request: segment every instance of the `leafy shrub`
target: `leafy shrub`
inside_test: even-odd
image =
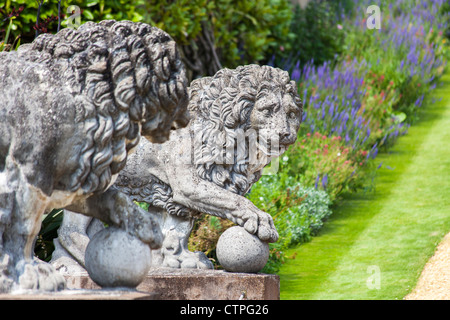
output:
[[[44,216],[39,234],[38,234],[34,250],[35,255],[41,260],[49,262],[51,258],[54,248],[53,239],[57,237],[57,231],[62,221],[63,217],[63,210],[59,209],[54,209],[49,213]]]
[[[359,150],[355,151],[351,147],[346,145],[344,139],[340,136],[328,136],[315,132],[314,134],[308,133],[304,139],[297,141],[291,152],[285,157],[288,163],[287,170],[293,175],[295,174],[302,183],[307,186],[314,186],[315,189],[321,189],[327,191],[333,201],[340,192],[356,190],[363,182],[361,175],[357,168],[364,165],[368,159],[369,150]]]
[[[198,220],[196,222],[188,242],[188,246],[189,250],[194,251],[200,251],[206,254],[207,257],[212,261],[216,268],[220,268],[221,267],[217,264],[216,249],[217,242],[221,234],[228,228],[234,225],[231,221],[217,217],[208,215],[204,215]]]
[[[383,26],[381,30],[371,30],[366,27],[365,12],[368,3],[362,3],[355,11],[356,15],[348,17],[342,21],[342,29],[346,30],[345,53],[333,61],[327,61],[317,67],[312,61],[302,66],[299,62],[287,67],[292,77],[299,85],[299,91],[303,99],[305,112],[299,140],[288,153],[290,175],[297,175],[306,186],[326,189],[333,200],[345,191],[353,191],[362,186],[375,167],[369,160],[375,158],[380,147],[386,148],[392,145],[400,135],[406,133],[408,127],[415,120],[425,95],[436,86],[435,82],[443,72],[447,53],[443,31],[447,25],[446,19],[438,15],[443,0],[424,2],[396,1],[383,11]],[[341,164],[338,159],[345,160]]]
[[[333,2],[321,1],[310,1],[307,5],[305,9],[301,9],[299,5],[296,7],[292,24],[290,29],[296,36],[291,40],[299,54],[299,61],[307,62],[314,59],[314,62],[319,65],[329,60],[333,59],[335,55],[341,53],[344,37],[344,33],[336,15],[336,7]]]
[[[291,233],[291,244],[297,244],[302,242],[309,241],[311,236],[317,235],[318,231],[322,228],[324,222],[332,213],[330,207],[332,202],[329,196],[326,192],[318,190],[314,188],[306,188],[297,183],[297,184],[292,187],[297,194],[304,199],[300,205],[292,207],[289,209],[285,219],[288,223],[288,227]]]
[[[292,12],[291,3],[287,0],[264,0],[260,1],[240,0],[195,0],[191,1],[185,0],[176,1],[162,0],[114,0],[110,1],[100,0],[61,0],[58,12],[58,1],[43,1],[40,10],[40,32],[57,32],[59,16],[61,27],[66,27],[68,15],[66,11],[70,4],[80,6],[82,14],[82,23],[89,21],[99,21],[107,19],[141,21],[155,25],[169,33],[179,45],[191,78],[213,74],[223,67],[233,68],[241,64],[256,63],[281,47],[290,47],[286,40],[291,36],[289,29]],[[1,14],[4,18],[0,20],[0,30],[3,29],[3,36],[0,32],[0,39],[5,38],[9,23],[13,20],[9,42],[20,37],[22,43],[31,42],[36,34],[35,27],[40,0],[16,0],[13,4],[9,1],[0,1]],[[24,9],[19,16],[4,20],[14,9]]]
[[[320,65],[327,61],[332,60],[336,55],[340,55],[344,49],[344,45],[345,31],[342,26],[342,19],[345,12],[351,10],[353,2],[344,0],[336,1],[311,0],[304,9],[297,4],[294,9],[290,27],[291,34],[286,44],[275,52],[271,63],[280,66],[285,66],[291,61],[299,61],[302,66],[307,63],[312,61],[316,65]]]
[[[0,40],[5,40],[10,20],[12,24],[9,38],[7,42],[15,46],[19,43],[27,43],[33,41],[36,35],[36,24],[39,10],[39,18],[38,33],[46,32],[55,33],[58,29],[58,23],[62,29],[67,26],[71,12],[67,13],[69,6],[74,5],[78,6],[81,10],[81,22],[92,21],[99,21],[109,19],[121,20],[142,21],[143,17],[143,10],[142,6],[143,0],[136,1],[128,0],[113,0],[109,1],[101,0],[63,0],[59,1],[37,0],[7,0],[5,1],[0,1]],[[10,17],[12,13],[19,11],[21,7],[20,14]]]
[[[289,26],[292,13],[290,2],[286,0],[264,0],[260,1],[238,0],[217,0],[211,1],[201,0],[163,1],[155,0],[145,2],[146,11],[145,21],[150,22],[169,33],[181,47],[187,68],[191,70],[193,78],[213,74],[222,67],[233,68],[241,64],[255,63],[263,59],[270,53],[285,45],[289,35]]]
[[[262,272],[273,273],[277,272],[281,265],[285,260],[285,250],[293,245],[309,241],[320,229],[325,221],[332,213],[330,207],[332,203],[330,198],[326,192],[309,187],[305,187],[294,177],[287,175],[284,170],[276,175],[264,175],[252,188],[247,197],[250,200],[259,208],[272,215],[275,226],[279,234],[279,238],[278,242],[270,244],[270,256],[269,261]]]
[[[286,177],[283,182],[278,175],[265,175],[253,186],[248,198],[256,205],[272,215],[276,226],[285,247],[303,242],[309,241],[312,235],[315,235],[322,226],[324,221],[331,215],[330,207],[332,203],[330,198],[326,192],[309,187],[305,187],[296,179],[292,177]]]

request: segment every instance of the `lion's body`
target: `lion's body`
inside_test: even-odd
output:
[[[12,161],[19,167],[29,183],[43,191],[50,199],[55,190],[70,192],[78,191],[71,183],[71,176],[79,167],[79,161],[87,134],[85,129],[86,125],[84,117],[75,106],[74,93],[70,87],[60,85],[65,82],[60,78],[56,78],[51,74],[62,75],[65,70],[55,70],[51,64],[38,64],[28,61],[24,57],[14,58],[11,53],[0,66],[0,74],[1,80],[0,95],[4,97],[10,95],[2,103],[0,111],[0,168],[4,175],[6,164]],[[44,90],[45,86],[55,90]]]
[[[156,142],[163,142],[168,138],[173,122],[178,120],[184,112],[187,98],[185,73],[172,39],[160,30],[141,23],[105,21],[98,24],[86,23],[77,30],[64,29],[56,35],[42,34],[33,43],[21,46],[17,52],[0,53],[0,184],[0,293],[16,289],[33,289],[52,290],[60,288],[63,282],[57,277],[52,278],[53,270],[41,271],[49,267],[35,261],[32,247],[39,228],[42,214],[50,209],[71,206],[82,208],[77,212],[107,220],[111,223],[119,223],[121,213],[101,212],[92,199],[99,196],[98,203],[107,203],[119,199],[120,195],[106,192],[126,163],[128,153],[138,144],[141,134]]]
[[[278,235],[270,215],[258,209],[244,196],[261,176],[263,168],[274,158],[283,153],[288,146],[295,142],[301,119],[302,105],[297,93],[286,72],[271,67],[250,65],[233,70],[223,69],[214,76],[195,80],[191,83],[188,109],[192,120],[187,127],[172,132],[169,141],[159,145],[142,140],[120,174],[114,186],[137,201],[150,203],[149,211],[160,223],[164,239],[161,249],[153,254],[153,265],[157,266],[181,268],[212,268],[211,262],[201,253],[188,252],[187,243],[196,217],[200,214],[208,214],[225,218],[244,227],[248,232],[256,234],[264,241],[277,241]],[[259,144],[253,144],[247,139],[252,132],[262,138],[271,138],[272,146],[264,148]],[[269,117],[261,110],[271,108],[272,112]],[[67,227],[67,232],[73,232],[73,227]],[[65,247],[70,252],[72,248]],[[85,233],[85,229],[78,232]]]

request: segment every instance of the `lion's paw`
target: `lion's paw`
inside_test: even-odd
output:
[[[214,267],[212,263],[206,256],[203,252],[198,251],[194,252],[183,250],[181,254],[177,255],[168,254],[167,251],[164,257],[162,266],[171,268],[192,269],[213,269]]]
[[[53,291],[57,291],[65,289],[66,283],[64,277],[51,265],[35,258],[31,263],[29,261],[23,265],[23,271],[19,278],[19,290],[30,290]]]
[[[260,240],[267,242],[276,242],[279,236],[277,231],[273,222],[273,218],[267,213],[262,211],[258,211],[260,212],[245,215],[243,221],[246,221],[243,224],[244,229],[251,234],[257,235]]]
[[[163,237],[161,229],[159,224],[157,220],[151,215],[146,211],[142,209],[135,204],[131,209],[133,213],[128,219],[126,225],[121,227],[126,229],[129,233],[138,238],[143,242],[149,244],[150,248],[154,250],[160,248],[163,241]]]

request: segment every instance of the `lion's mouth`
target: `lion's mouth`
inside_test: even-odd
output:
[[[268,145],[262,144],[261,144],[257,142],[256,144],[257,148],[260,152],[260,153],[266,157],[278,157],[284,153],[287,147],[287,146],[282,144],[274,146],[269,143]]]
[[[291,145],[294,144],[297,138],[297,136],[295,135],[290,135],[286,137],[282,137],[280,140],[280,144],[284,146],[286,148]]]
[[[283,154],[289,146],[296,142],[297,136],[295,135],[282,136],[276,135],[267,136],[263,134],[260,134],[256,143],[257,148],[264,156],[269,157],[277,157]]]

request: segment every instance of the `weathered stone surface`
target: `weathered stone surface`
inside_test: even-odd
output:
[[[51,293],[44,292],[11,294],[0,294],[0,300],[155,300],[158,296],[157,294],[144,292],[134,291],[110,290],[64,290]]]
[[[159,299],[170,300],[186,299],[189,300],[235,300],[239,299],[252,300],[278,300],[280,291],[279,282],[279,277],[276,275],[258,274],[238,273],[230,273],[225,271],[211,270],[198,270],[180,269],[176,272],[165,268],[151,271],[138,288],[139,290],[155,292],[160,294]]]
[[[188,240],[196,218],[205,213],[228,219],[266,242],[277,241],[278,235],[271,216],[258,208],[244,196],[255,182],[261,177],[263,168],[280,155],[296,140],[302,113],[302,104],[296,90],[296,85],[291,81],[287,72],[268,66],[247,65],[233,70],[223,69],[213,76],[194,80],[189,89],[190,100],[188,106],[190,121],[187,127],[172,131],[169,141],[162,144],[155,144],[145,140],[141,141],[133,154],[129,156],[126,166],[119,176],[114,186],[134,200],[149,203],[149,214],[159,222],[163,236],[162,249],[152,251],[153,266],[180,268],[214,268],[203,253],[188,251]],[[77,256],[81,246],[74,244],[64,248]],[[88,223],[81,223],[78,232],[84,237],[87,233]],[[60,242],[69,243],[65,239],[73,238],[60,232]],[[76,232],[71,226],[67,231]],[[73,219],[69,217],[67,224]],[[62,228],[66,225],[64,220]]]
[[[126,163],[128,154],[139,143],[140,137],[144,136],[154,143],[166,142],[172,128],[186,126],[187,83],[184,67],[179,57],[175,43],[168,34],[157,28],[141,23],[108,20],[99,23],[87,22],[75,30],[66,28],[55,34],[42,34],[31,43],[20,46],[17,51],[0,52],[0,95],[2,99],[0,106],[0,293],[26,289],[52,291],[64,288],[64,279],[52,266],[33,257],[33,246],[41,224],[43,214],[55,208],[66,208],[122,228],[154,248],[160,247],[162,242],[161,230],[153,217],[133,203],[128,197],[111,186]]]
[[[242,272],[255,273],[262,270],[267,262],[269,257],[269,246],[267,242],[263,242],[257,237],[249,233],[243,228],[238,226],[234,226],[226,230],[220,237],[217,243],[216,252],[218,260],[222,267],[226,270],[232,272]]]
[[[233,273],[221,270],[178,269],[168,268],[152,268],[148,274],[137,288],[141,292],[150,292],[154,295],[154,299],[169,300],[235,300],[239,299],[250,300],[278,300],[280,297],[280,284],[278,275],[255,273]],[[87,273],[83,273],[75,275],[66,275],[67,284],[68,288],[77,289],[89,289],[94,290],[100,288],[89,277]]]
[[[125,287],[134,289],[145,277],[150,269],[151,261],[151,254],[150,247],[124,230],[112,227],[99,231],[88,244],[85,257],[86,269],[93,280],[103,288]]]

